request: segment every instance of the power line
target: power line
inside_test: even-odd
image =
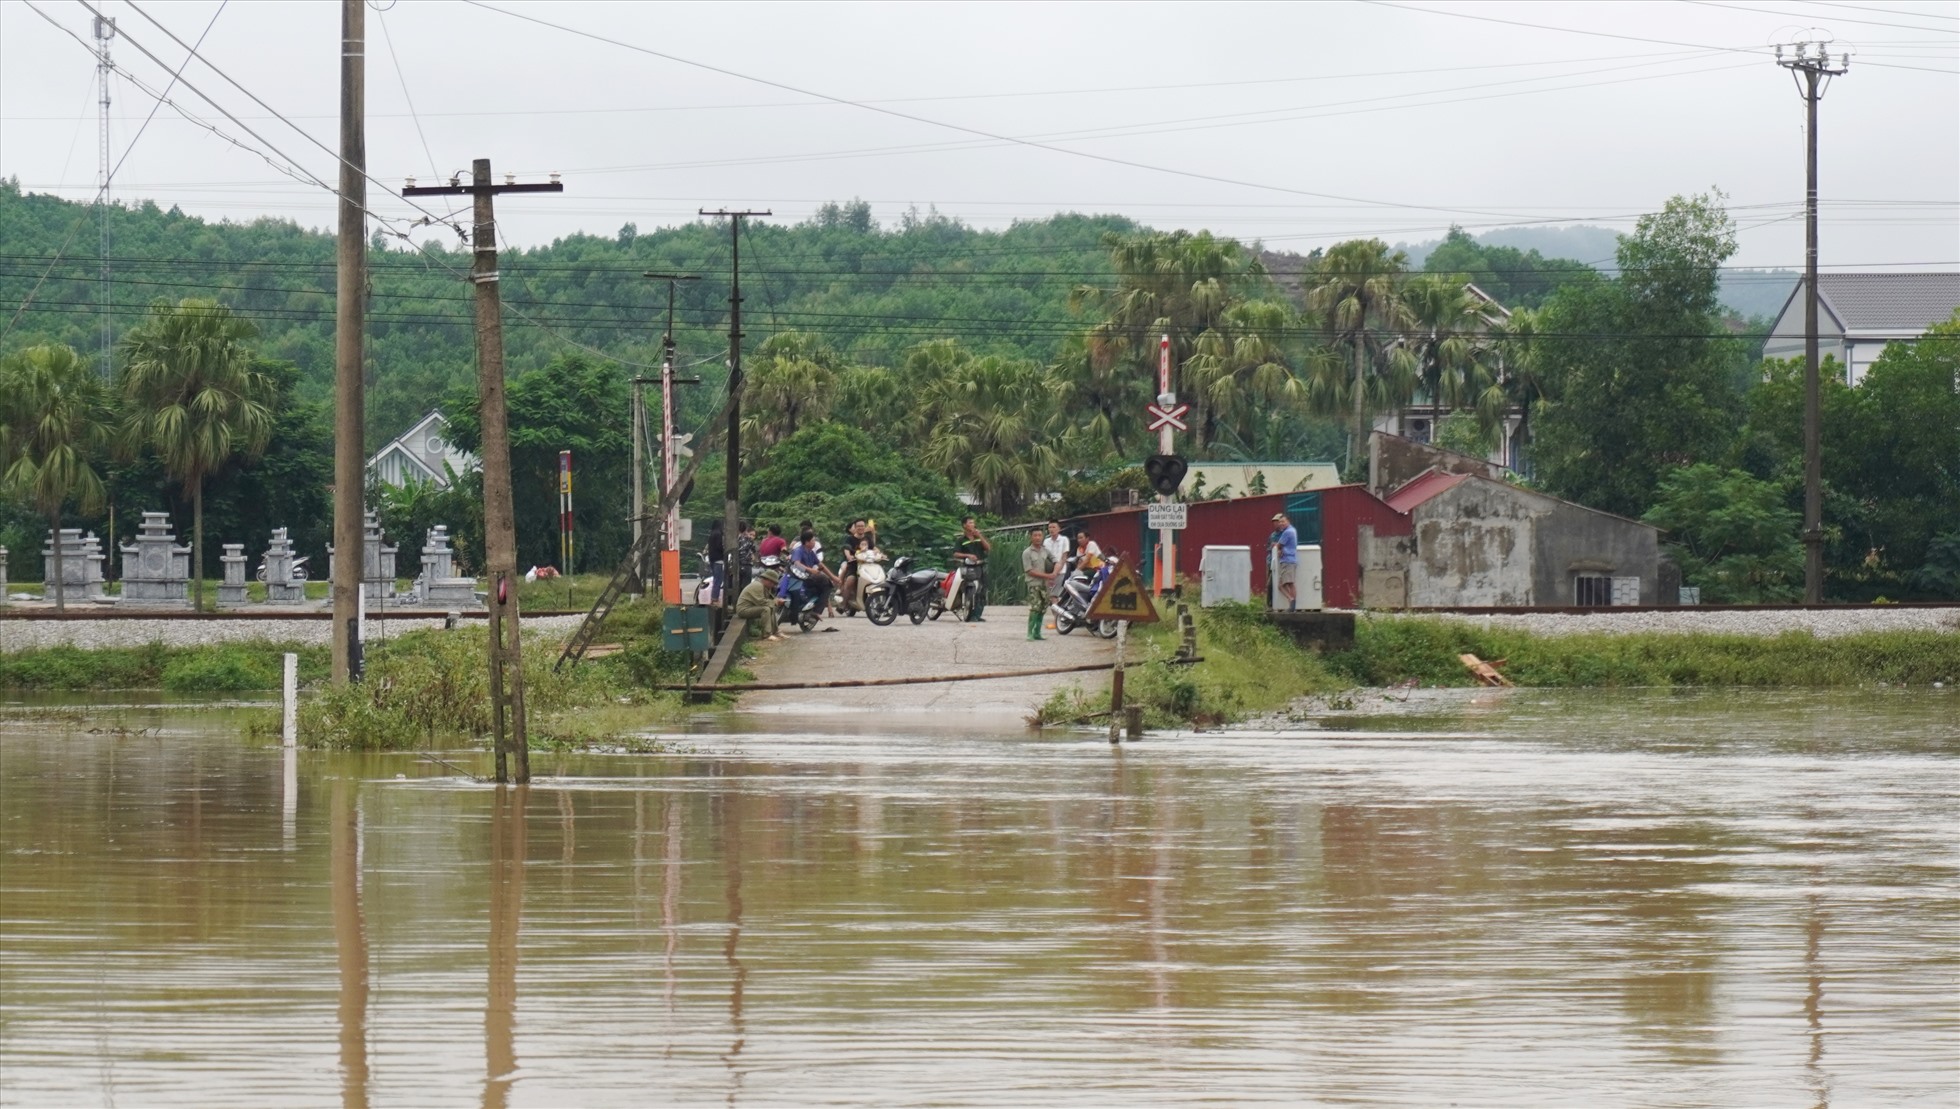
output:
[[[406,80],[385,21],[385,9],[377,9],[377,21],[383,33],[384,42],[397,75],[415,129],[430,163],[432,176],[440,178],[441,172],[427,140],[420,118],[416,114]]]
[[[1799,13],[1783,12],[1709,0],[1679,0],[1679,2],[1756,14],[1802,19],[1808,17]],[[1839,22],[1921,31],[1938,34],[1960,34],[1960,29],[1924,27],[1838,16],[1833,19]]]
[[[1370,199],[1249,181],[1140,162],[992,132],[982,129],[933,119],[874,104],[823,93],[697,61],[491,5],[483,0],[464,0],[471,5],[506,16],[680,64],[806,96],[935,127],[966,133],[981,138],[1159,173],[1255,189],[1414,210],[1448,211],[1436,206]]]

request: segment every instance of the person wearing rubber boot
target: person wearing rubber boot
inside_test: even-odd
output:
[[[1055,573],[1052,562],[1043,545],[1043,528],[1034,528],[1029,531],[1028,546],[1023,550],[1022,559],[1029,609],[1027,638],[1032,641],[1044,639],[1042,633],[1044,616],[1049,605],[1049,584]]]

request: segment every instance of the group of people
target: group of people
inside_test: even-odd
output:
[[[753,524],[743,521],[733,553],[728,550],[720,523],[712,525],[707,550],[712,576],[703,582],[703,602],[718,605],[728,589],[736,590],[735,613],[760,630],[766,640],[782,641],[781,622],[795,622],[807,611],[855,616],[863,611],[865,578],[860,567],[885,560],[874,520],[862,518],[851,521],[834,560],[827,557],[812,520],[800,521],[794,539],[786,538],[780,525],[770,524],[759,537]],[[1061,595],[1067,577],[1077,569],[1093,572],[1102,566],[1102,551],[1085,530],[1068,537],[1059,520],[1050,519],[1045,526],[1031,529],[1022,561],[1028,604],[1028,639],[1040,641],[1048,607]],[[974,584],[963,618],[970,622],[983,621],[988,595],[988,562],[993,546],[972,516],[965,517],[951,554],[955,568]]]
[[[759,539],[753,524],[743,521],[731,567],[719,524],[712,529],[707,550],[714,575],[710,603],[719,603],[725,588],[737,588],[736,614],[762,630],[766,639],[780,641],[779,620],[796,621],[805,611],[839,611],[852,616],[863,610],[863,580],[859,566],[883,560],[873,519],[860,518],[851,521],[833,566],[811,520],[800,521],[794,541],[784,537],[781,525],[771,524]],[[734,582],[726,580],[732,571]]]
[[[1028,544],[1022,553],[1022,565],[1029,605],[1027,638],[1033,642],[1043,639],[1046,612],[1060,596],[1069,575],[1079,570],[1092,573],[1102,567],[1103,560],[1100,548],[1086,530],[1078,530],[1072,538],[1064,534],[1060,520],[1050,518],[1044,527],[1031,528],[1028,533]]]

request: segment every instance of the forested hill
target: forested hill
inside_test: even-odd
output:
[[[1111,274],[1103,233],[1138,229],[1121,217],[1064,214],[995,231],[976,230],[934,213],[909,215],[893,228],[875,225],[865,204],[830,205],[808,223],[785,225],[762,220],[746,227],[740,244],[747,346],[752,349],[777,330],[816,331],[856,363],[895,366],[903,350],[929,338],[959,338],[969,349],[1050,361],[1063,337],[1084,326],[1067,307],[1070,289]],[[509,372],[519,374],[581,344],[620,360],[656,366],[668,285],[642,277],[645,271],[700,274],[704,279],[679,286],[676,330],[683,364],[700,363],[699,372],[718,377],[726,344],[731,249],[726,222],[702,222],[640,234],[629,223],[614,237],[579,235],[501,255]],[[119,334],[156,298],[212,297],[231,305],[261,328],[261,351],[301,368],[301,398],[326,396],[333,372],[334,236],[281,220],[215,224],[146,202],[111,211],[113,298]],[[369,442],[380,442],[402,430],[451,387],[474,380],[468,248],[425,231],[420,239],[442,244],[416,251],[376,236],[369,305]],[[0,181],[0,302],[9,317],[33,289],[33,300],[4,341],[8,350],[43,339],[66,343],[89,355],[99,349],[97,226],[88,205],[22,192],[15,181]]]

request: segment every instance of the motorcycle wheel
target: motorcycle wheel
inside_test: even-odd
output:
[[[915,626],[923,624],[928,617],[928,603],[923,600],[915,600],[908,609],[908,615],[910,620]]]
[[[1094,634],[1105,639],[1115,639],[1119,629],[1119,621],[1111,620],[1104,620],[1096,623],[1093,627]]]
[[[1064,611],[1055,615],[1055,629],[1059,635],[1067,635],[1079,625],[1074,616]]]
[[[814,630],[821,615],[814,609],[807,609],[798,617],[798,626],[806,633]]]
[[[880,592],[867,597],[865,601],[865,616],[870,623],[877,626],[888,626],[895,621],[897,613],[888,594]]]
[[[936,595],[927,605],[925,610],[927,618],[936,621],[947,611],[943,603]],[[913,622],[918,622],[916,615]]]

